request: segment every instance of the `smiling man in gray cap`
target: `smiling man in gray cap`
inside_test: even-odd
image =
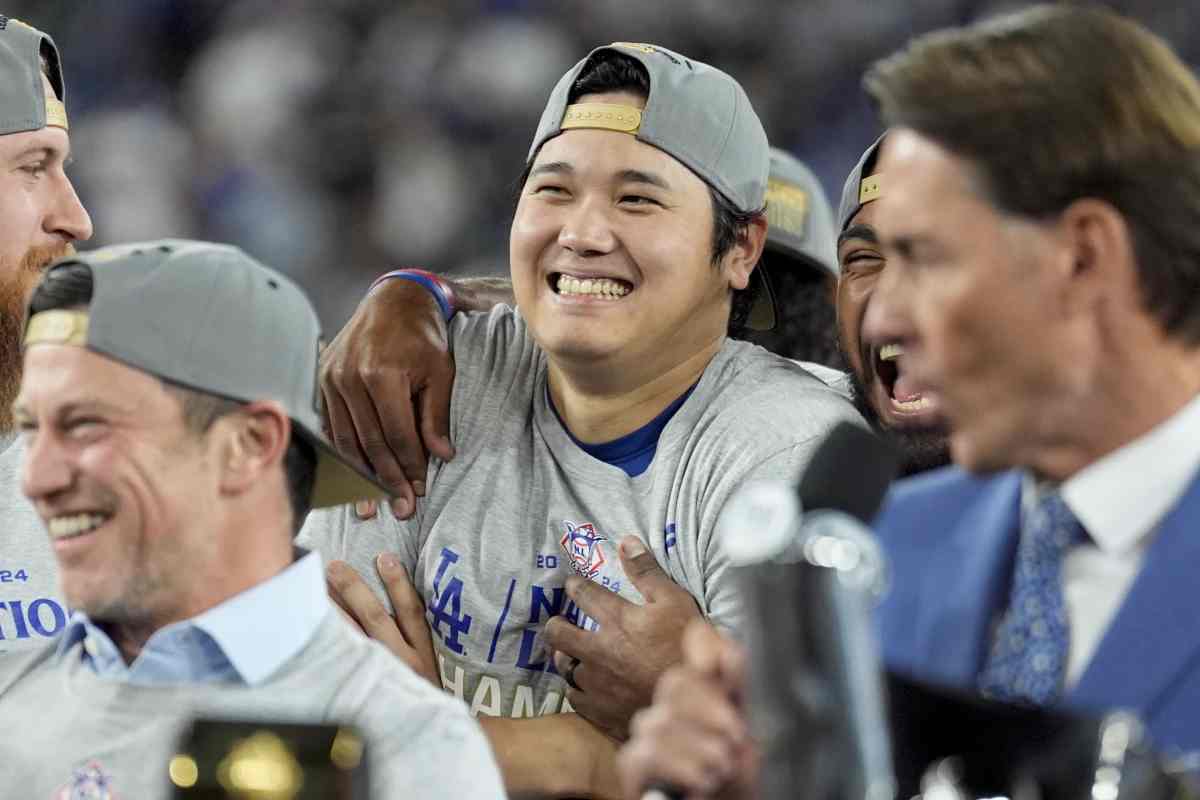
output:
[[[64,80],[59,53],[49,35],[0,13],[0,518],[6,531],[0,547],[0,655],[36,646],[61,632],[67,617],[59,594],[53,559],[37,518],[18,489],[21,448],[12,435],[11,405],[19,385],[21,369],[20,338],[26,298],[46,265],[71,250],[73,241],[91,238],[92,224],[64,170],[70,151]]]
[[[373,465],[397,499],[392,506],[403,519],[413,514],[415,495],[411,482],[424,482],[428,453],[447,460],[454,457],[447,426],[454,365],[447,343],[446,319],[460,312],[488,311],[498,304],[516,305],[509,278],[483,277],[452,280],[420,270],[408,269],[388,273],[376,281],[351,319],[326,350],[322,380],[330,411],[331,435],[339,449]],[[792,359],[848,397],[851,393],[838,347],[834,300],[838,268],[833,211],[818,180],[807,166],[780,148],[771,148],[765,212],[769,224],[765,246],[747,289],[736,292],[728,333]]]
[[[608,597],[624,612],[657,599],[626,567],[633,556],[648,558],[691,595],[692,612],[726,628],[737,623],[739,609],[725,544],[713,531],[726,499],[746,479],[795,478],[823,433],[840,421],[859,419],[848,402],[794,363],[726,335],[732,319],[752,318],[765,293],[748,293],[764,243],[768,156],[767,138],[741,87],[723,72],[657,46],[620,43],[595,50],[564,75],[552,93],[531,148],[510,237],[511,276],[519,311],[507,306],[454,317],[448,329],[456,367],[449,426],[460,451],[452,461],[432,461],[413,518],[403,521],[388,512],[359,523],[348,509],[312,515],[302,535],[330,556],[344,558],[383,594],[375,558],[395,550],[428,608],[441,683],[479,714],[498,754],[508,788],[564,794],[616,794],[612,742],[574,713],[564,695],[606,679],[585,660],[554,661],[545,647],[543,628],[558,614],[584,634],[618,629],[616,617],[591,618],[576,605],[583,593]],[[677,651],[677,635],[643,656],[661,671]],[[389,582],[404,572],[384,567]]]
[[[355,631],[328,599],[319,555],[294,548],[292,538],[308,510],[382,495],[374,479],[341,460],[320,434],[316,379],[320,332],[314,308],[295,284],[230,246],[165,240],[70,256],[52,267],[32,296],[25,338],[24,374],[14,413],[26,447],[22,483],[53,544],[67,601],[75,611],[60,639],[28,654],[0,660],[0,712],[16,734],[0,744],[4,790],[19,787],[21,797],[73,796],[81,781],[102,782],[115,797],[165,797],[177,736],[191,715],[284,721],[349,723],[361,728],[371,749],[373,797],[503,797],[499,776],[484,736],[463,708]]]

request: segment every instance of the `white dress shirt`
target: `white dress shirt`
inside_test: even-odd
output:
[[[1060,485],[1062,497],[1089,534],[1088,542],[1072,547],[1063,558],[1063,587],[1070,631],[1066,684],[1069,688],[1078,681],[1137,576],[1146,551],[1163,518],[1176,505],[1200,469],[1200,396],[1148,432],[1083,469]],[[1022,515],[1035,505],[1039,493],[1054,487],[1038,486],[1029,474],[1023,486]]]

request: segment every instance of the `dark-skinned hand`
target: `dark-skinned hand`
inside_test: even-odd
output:
[[[449,439],[449,409],[455,369],[448,345],[446,324],[432,295],[422,286],[410,281],[393,279],[383,282],[363,300],[350,320],[323,352],[320,366],[321,386],[330,438],[343,455],[374,470],[393,495],[393,512],[403,520],[415,512],[415,498],[424,494],[428,453],[449,461],[455,453]]]
[[[664,572],[653,555],[636,536],[625,536],[618,548],[624,573],[645,599],[645,605],[636,605],[596,583],[573,575],[566,580],[566,594],[582,611],[600,624],[597,631],[584,631],[562,616],[551,618],[544,629],[548,644],[555,650],[555,665],[560,674],[566,674],[572,659],[579,659],[572,676],[579,689],[567,688],[567,698],[574,709],[608,735],[623,742],[627,737],[632,714],[651,703],[655,684],[666,669],[682,660],[682,634],[689,623],[702,617],[693,597]]]

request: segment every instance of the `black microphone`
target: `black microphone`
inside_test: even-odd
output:
[[[762,484],[748,489],[742,513],[735,508],[725,534],[733,551],[738,540],[757,538],[759,553],[747,555],[740,570],[746,608],[745,640],[749,656],[748,713],[752,731],[762,750],[761,790],[765,800],[803,795],[814,800],[893,800],[895,789],[882,674],[870,611],[887,584],[883,555],[866,525],[878,509],[898,469],[898,458],[890,444],[858,426],[842,423],[821,443],[796,490]]]
[[[823,509],[844,512],[865,525],[869,524],[879,509],[890,485],[898,473],[899,458],[894,446],[877,435],[857,425],[843,422],[837,425],[820,444],[799,483],[798,492],[803,507],[806,511]]]

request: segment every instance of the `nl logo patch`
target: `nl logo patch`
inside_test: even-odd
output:
[[[54,795],[54,800],[119,800],[119,796],[112,790],[112,778],[98,761],[92,760],[75,769],[70,783],[61,787]]]
[[[560,545],[568,557],[572,568],[577,574],[589,580],[595,577],[603,566],[606,560],[599,543],[607,538],[597,534],[593,523],[576,524],[564,520],[565,532],[560,541]]]

